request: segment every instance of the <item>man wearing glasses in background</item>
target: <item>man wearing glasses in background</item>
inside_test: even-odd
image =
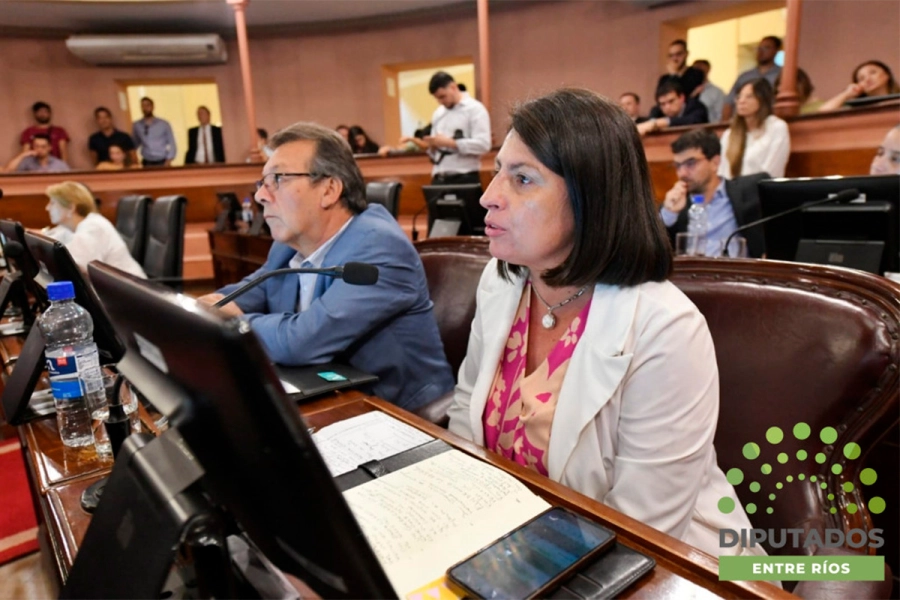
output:
[[[171,161],[175,158],[177,151],[176,144],[170,123],[153,115],[154,103],[152,99],[145,97],[140,100],[143,118],[134,122],[133,127],[133,138],[140,150],[143,166],[171,166]]]
[[[242,281],[200,298],[211,305],[247,282],[278,268],[319,268],[359,261],[377,266],[379,273],[376,285],[354,286],[341,280],[313,274],[287,274],[271,278],[224,307],[226,311],[243,317],[257,334],[272,361],[284,365],[309,365],[332,361],[346,363],[380,377],[371,392],[412,412],[451,391],[455,382],[443,350],[420,257],[401,228],[384,207],[366,202],[363,178],[347,144],[336,131],[311,123],[297,123],[276,133],[268,143],[273,152],[264,167],[255,194],[275,242],[263,267]]]
[[[656,89],[660,89],[663,84],[669,81],[676,81],[680,86],[686,98],[692,98],[696,88],[703,84],[705,77],[703,72],[693,67],[689,67],[687,62],[688,52],[685,40],[678,39],[672,42],[668,49],[668,58],[666,66],[667,72],[659,77]]]
[[[762,217],[757,188],[759,180],[771,178],[768,174],[763,173],[727,180],[720,178],[717,172],[721,158],[721,147],[719,139],[711,129],[703,128],[684,133],[671,145],[678,181],[666,195],[660,211],[660,215],[674,245],[676,234],[687,231],[688,218],[691,196],[700,194],[704,196],[708,221],[708,230],[705,250],[707,255],[716,256],[724,241],[739,227]],[[750,257],[760,258],[766,253],[762,227],[758,226],[741,233],[747,239],[747,250]]]

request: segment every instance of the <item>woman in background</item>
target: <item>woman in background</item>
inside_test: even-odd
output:
[[[71,235],[64,243],[75,261],[83,270],[91,260],[98,260],[124,271],[140,277],[146,277],[142,268],[133,258],[121,237],[111,223],[97,211],[95,201],[90,191],[82,184],[70,180],[47,187],[46,191],[49,201],[46,207],[52,224],[70,231]]]
[[[478,285],[476,313],[449,416],[451,431],[711,554],[740,553],[741,549],[719,549],[719,528],[745,529],[751,526],[732,487],[717,464],[713,441],[717,423],[719,391],[715,352],[706,321],[689,299],[668,280],[672,267],[671,249],[656,208],[642,143],[630,117],[614,103],[586,90],[563,89],[514,109],[511,128],[496,159],[496,174],[480,202],[488,211],[485,221],[492,256]],[[718,510],[717,502],[724,497],[733,498],[736,509],[726,516]]]
[[[349,130],[349,141],[353,154],[373,154],[379,152],[379,146],[369,138],[364,130],[358,126],[352,126]]]
[[[100,162],[96,166],[96,170],[119,170],[137,168],[137,165],[130,164],[128,155],[122,147],[112,142],[108,147],[109,160]]]
[[[837,110],[843,106],[846,101],[857,98],[870,97],[875,98],[892,94],[900,93],[900,89],[889,67],[881,61],[871,60],[863,63],[854,69],[851,84],[844,90],[824,103],[818,111],[825,112]]]
[[[719,175],[727,179],[758,173],[766,173],[774,178],[783,177],[790,152],[790,140],[788,127],[786,122],[774,115],[774,95],[772,87],[767,80],[761,78],[748,83],[741,88],[736,99],[735,113],[732,118],[730,126],[722,135],[721,145],[725,155],[720,164]]]

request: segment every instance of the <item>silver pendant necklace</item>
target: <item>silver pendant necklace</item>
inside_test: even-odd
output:
[[[547,314],[542,318],[541,323],[545,329],[553,329],[558,323],[553,311],[573,301],[583,295],[589,286],[585,285],[574,294],[566,299],[552,306],[543,299],[535,287],[532,284],[532,289],[537,297],[545,306],[547,310]]]

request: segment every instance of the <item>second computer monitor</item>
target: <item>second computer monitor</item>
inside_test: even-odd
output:
[[[484,235],[485,227],[484,221],[487,211],[481,206],[480,201],[483,191],[480,184],[457,184],[455,185],[431,185],[422,187],[427,204],[429,237],[439,237],[457,235]]]
[[[808,208],[764,224],[767,258],[850,267],[879,274],[900,271],[900,177],[894,175],[876,176],[829,177],[766,180],[759,183],[759,190],[762,215],[766,217],[846,190],[857,189],[866,200],[847,204],[827,204]]]
[[[121,373],[170,419],[205,472],[203,486],[216,505],[223,507],[274,564],[303,580],[323,597],[397,597],[393,588],[331,476],[294,404],[288,399],[264,350],[246,322],[228,317],[191,299],[95,262],[88,265],[91,278],[128,350],[118,367]]]

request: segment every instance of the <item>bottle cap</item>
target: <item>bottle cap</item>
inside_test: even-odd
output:
[[[691,196],[692,200],[693,203],[697,204],[701,204],[703,203],[705,199],[703,194],[696,194]]]
[[[69,281],[60,281],[58,282],[54,282],[47,285],[47,293],[50,301],[57,301],[74,299],[75,296],[73,283]]]

